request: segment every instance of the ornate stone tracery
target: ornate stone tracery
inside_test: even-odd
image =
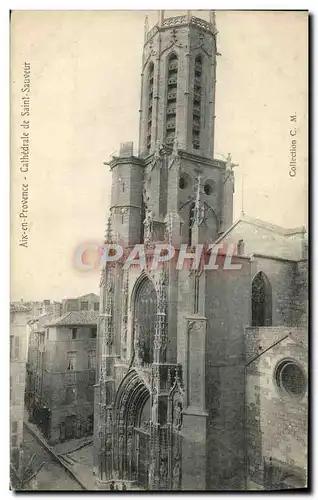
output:
[[[153,362],[153,345],[155,333],[155,325],[157,305],[157,294],[152,281],[146,276],[140,283],[136,292],[134,311],[134,339],[135,361],[137,365],[141,365],[148,364]]]
[[[123,298],[122,321],[122,326],[121,345],[122,357],[126,358],[126,349],[128,326],[128,303],[129,281],[129,274],[127,270],[124,274],[123,279]]]
[[[154,358],[156,362],[165,362],[167,344],[168,340],[167,335],[167,317],[166,313],[167,305],[167,274],[165,269],[163,268],[160,273],[159,279],[157,285],[157,306],[156,323],[154,340],[155,354]]]

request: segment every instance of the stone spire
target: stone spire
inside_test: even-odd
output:
[[[107,221],[105,235],[104,234],[105,239],[104,242],[105,244],[113,242],[112,241],[112,235],[111,218],[111,214],[110,214]]]
[[[148,16],[145,17],[144,26],[144,39],[145,43],[147,39],[148,30],[149,32],[149,27]]]
[[[213,27],[215,32],[217,31],[216,22],[216,17],[215,10],[210,10],[209,13],[209,21],[212,26]]]

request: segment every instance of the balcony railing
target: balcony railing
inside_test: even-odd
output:
[[[163,28],[165,26],[174,26],[182,24],[185,24],[187,21],[187,16],[183,15],[184,16],[177,16],[164,19],[162,24]]]

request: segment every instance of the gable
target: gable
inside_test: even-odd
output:
[[[248,220],[240,219],[225,233],[215,242],[218,244],[222,244],[225,246],[232,244],[236,247],[240,240],[243,240],[244,255],[251,255],[256,254],[290,260],[296,261],[302,259],[302,251],[303,233],[297,232],[293,233],[272,225],[260,222],[256,223]]]

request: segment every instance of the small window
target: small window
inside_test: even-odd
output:
[[[10,360],[13,360],[13,340],[14,338],[12,334],[10,337]]]
[[[66,404],[70,404],[74,402],[76,397],[76,387],[74,386],[70,386],[66,387]]]
[[[83,301],[82,303],[81,301],[81,310],[88,310],[88,303],[87,301]]]
[[[78,332],[78,328],[72,328],[72,339],[76,339],[77,337]]]
[[[18,422],[16,421],[12,421],[11,424],[11,433],[13,434],[17,433],[18,429]]]
[[[212,194],[213,190],[212,186],[210,185],[212,184],[206,183],[204,186],[204,191],[206,195],[208,195]]]
[[[99,303],[97,302],[95,303],[94,304],[94,309],[95,311],[99,311]]]
[[[17,435],[12,435],[11,438],[11,447],[13,448],[17,447]]]
[[[68,352],[67,355],[67,370],[73,371],[76,370],[76,353],[74,352]]]
[[[306,390],[307,384],[306,376],[303,370],[298,364],[293,361],[289,360],[285,360],[279,364],[276,370],[276,382],[279,388],[288,393],[289,395],[297,397],[302,396]]]
[[[68,299],[66,303],[66,312],[77,311],[78,309],[78,299]]]
[[[91,338],[96,338],[97,334],[97,327],[92,327],[91,330]]]
[[[88,368],[91,369],[95,369],[96,367],[96,350],[91,350],[90,352],[89,350],[88,364]]]
[[[47,339],[49,339],[49,329],[47,329]]]

